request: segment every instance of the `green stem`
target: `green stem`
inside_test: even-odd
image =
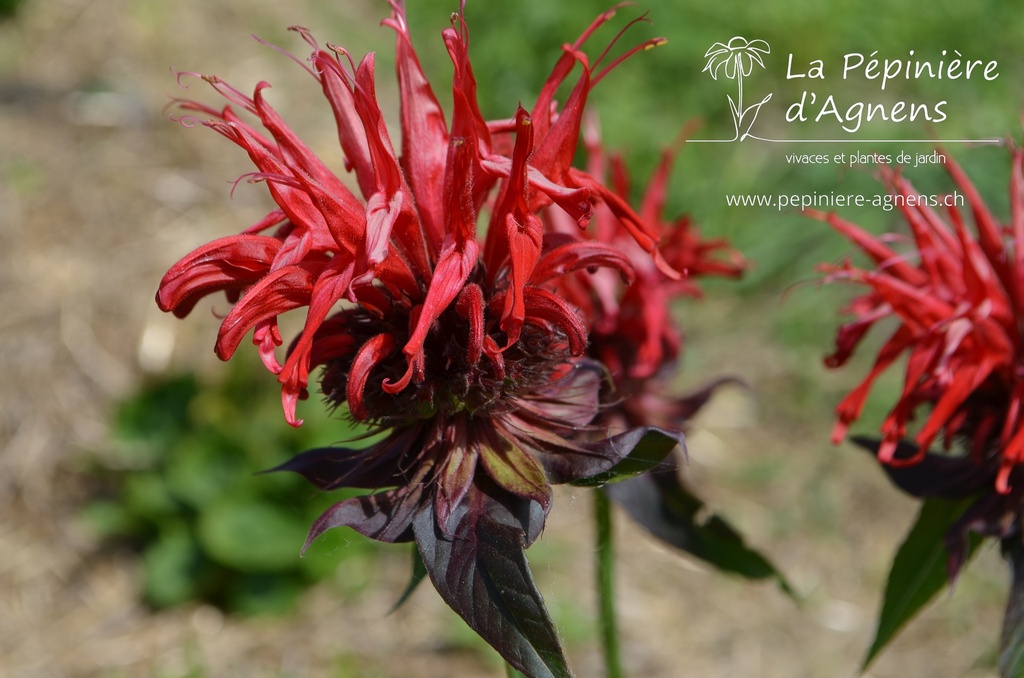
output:
[[[505,665],[507,678],[525,678],[525,676],[517,670],[510,664],[506,663]]]
[[[610,502],[606,494],[599,489],[594,492],[596,533],[596,552],[597,556],[596,571],[599,602],[599,619],[607,678],[623,678],[621,665],[618,631],[616,622],[614,602],[614,569],[612,523]]]

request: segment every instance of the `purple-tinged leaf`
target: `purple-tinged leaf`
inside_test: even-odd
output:
[[[736,377],[727,376],[718,378],[706,383],[696,390],[674,399],[672,403],[674,408],[673,415],[676,421],[689,421],[703,408],[720,387],[727,385],[734,385],[749,389],[749,385],[744,381]]]
[[[434,500],[434,508],[439,524],[446,525],[452,510],[462,501],[472,484],[476,471],[479,454],[477,445],[468,443],[467,428],[464,418],[456,418],[446,430],[444,444],[446,448],[446,459],[441,462],[441,470],[435,481]]]
[[[684,485],[675,469],[666,467],[602,488],[604,492],[627,512],[633,520],[661,541],[704,561],[720,570],[755,580],[774,578],[785,593],[796,596],[786,580],[765,557],[745,544],[741,535],[722,518],[716,515],[703,516],[704,503]]]
[[[586,444],[588,454],[584,459],[589,463],[579,464],[577,469],[561,469],[551,463],[547,469],[551,476],[553,467],[560,471],[573,485],[596,487],[621,481],[659,467],[670,452],[678,447],[686,453],[683,433],[649,426],[641,426],[609,438]]]
[[[366,536],[379,541],[394,543],[411,541],[413,537],[412,522],[415,516],[429,500],[422,485],[409,485],[394,489],[347,499],[335,504],[325,511],[311,526],[303,551],[321,534],[331,528],[347,526]]]
[[[413,524],[416,542],[431,580],[446,603],[511,665],[531,678],[568,678],[572,676],[553,623],[530,573],[524,550],[540,531],[544,516],[539,504],[506,493],[489,483],[484,487],[477,483],[453,512],[446,531],[440,530],[432,507],[416,514]]]
[[[947,563],[947,576],[951,587],[954,583],[980,537],[995,537],[1002,540],[1008,538],[1011,532],[1018,532],[1017,519],[1006,520],[1016,512],[1017,499],[993,493],[987,493],[978,497],[946,532],[945,541],[949,556]]]
[[[607,371],[601,363],[587,359],[581,359],[569,374],[553,383],[546,389],[522,398],[521,409],[533,418],[544,422],[557,433],[567,435],[590,424],[599,411],[600,407],[599,397],[602,379],[608,378]],[[567,425],[575,428],[567,430]]]
[[[883,469],[895,485],[909,494],[918,498],[941,497],[949,499],[961,499],[991,485],[994,481],[997,469],[979,464],[967,456],[951,456],[928,452],[919,463],[909,466],[894,466],[882,463]],[[918,453],[918,447],[915,443],[902,442],[897,445],[894,459],[909,459]],[[877,439],[856,436],[849,439],[855,444],[877,456],[880,443]]]
[[[1000,675],[1004,678],[1018,678],[1024,675],[1024,544],[1019,533],[1002,541],[1003,555],[1011,567],[1011,587],[1001,634],[999,662]]]
[[[884,647],[893,639],[900,629],[942,589],[948,581],[947,552],[944,539],[951,527],[956,524],[969,505],[969,501],[955,501],[934,498],[923,501],[917,520],[895,556],[886,586],[874,641],[862,663],[861,670],[865,670]],[[967,559],[975,552],[980,539],[973,539]]]
[[[265,472],[290,471],[300,474],[319,489],[330,490],[345,487],[369,489],[380,489],[403,484],[404,480],[399,474],[400,461],[421,432],[420,427],[410,427],[393,433],[371,446],[361,449],[338,447],[315,448],[301,453],[280,465]]]

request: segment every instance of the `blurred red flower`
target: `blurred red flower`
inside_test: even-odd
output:
[[[679,144],[666,149],[645,188],[637,212],[661,242],[658,252],[665,263],[681,275],[667,275],[630,235],[609,204],[628,205],[633,183],[620,155],[607,156],[595,124],[590,124],[585,139],[589,175],[607,178],[613,200],[596,206],[595,225],[589,232],[593,241],[611,244],[633,262],[636,284],[626,285],[609,270],[597,270],[564,277],[558,283],[564,297],[583,310],[593,323],[589,353],[609,368],[618,387],[625,388],[630,381],[644,382],[675,363],[681,352],[682,334],[672,316],[673,301],[686,296],[699,298],[703,295],[698,280],[708,276],[739,278],[747,266],[744,258],[723,239],[705,239],[688,214],[671,219],[665,216],[668,183]],[[549,211],[554,228],[569,233],[572,228],[563,215]]]
[[[595,208],[595,227],[588,231],[594,240],[610,243],[632,260],[636,275],[635,283],[626,286],[610,268],[582,271],[558,279],[559,293],[582,310],[593,323],[587,353],[611,372],[596,421],[612,430],[652,427],[687,432],[695,415],[724,384],[744,385],[741,379],[731,376],[719,377],[693,391],[679,395],[677,386],[684,336],[676,316],[676,302],[685,297],[702,297],[700,278],[715,276],[740,278],[748,263],[725,239],[706,239],[688,215],[672,219],[665,215],[669,180],[680,142],[666,149],[644,188],[637,213],[661,238],[660,252],[664,261],[682,276],[667,276],[630,236],[606,201]],[[602,488],[638,525],[663,542],[721,570],[753,579],[775,578],[786,593],[793,593],[781,573],[763,556],[746,545],[742,536],[724,518],[709,511],[703,501],[692,492],[679,469],[684,461],[682,447],[647,472]],[[609,188],[619,205],[628,205],[633,186],[622,157],[605,153],[595,124],[588,124],[585,137],[588,173],[594,177],[610,177]],[[559,211],[547,210],[544,215],[555,230],[571,233],[576,228]]]
[[[948,155],[946,167],[971,209],[976,230],[970,231],[958,206],[950,203],[942,214],[896,170],[882,166],[881,173],[913,237],[909,247],[900,248],[901,236],[876,237],[833,214],[810,211],[810,215],[826,221],[868,255],[874,267],[864,269],[848,261],[820,267],[828,280],[846,281],[869,288],[845,309],[856,318],[839,329],[835,351],[825,362],[830,368],[844,365],[870,329],[880,322],[894,328],[865,380],[839,404],[833,440],[838,443],[859,416],[876,378],[906,356],[903,388],[897,402],[883,422],[876,454],[882,463],[898,468],[925,462],[933,443],[951,451],[954,442],[961,441],[974,472],[963,474],[962,495],[977,487],[977,470],[991,469],[996,491],[1008,494],[1024,455],[1024,360],[1021,331],[1024,326],[1024,150],[1013,150],[1009,225],[998,222],[964,172]],[[916,415],[926,411],[923,424],[913,432],[908,430]],[[954,494],[957,488],[946,480],[943,493]]]

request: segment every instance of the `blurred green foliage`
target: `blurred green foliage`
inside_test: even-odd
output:
[[[345,420],[312,410],[303,427],[295,429],[285,425],[274,383],[260,366],[240,356],[226,368],[223,380],[205,384],[193,373],[163,378],[148,384],[119,407],[114,423],[115,445],[92,471],[102,490],[86,510],[89,519],[102,535],[141,550],[147,601],[160,608],[192,600],[205,600],[233,612],[249,614],[287,611],[304,588],[332,573],[342,559],[351,570],[366,572],[382,548],[366,539],[346,539],[346,530],[334,530],[323,536],[300,559],[300,550],[310,523],[330,504],[350,495],[340,492],[321,494],[295,474],[257,474],[306,449],[349,440],[361,433]],[[359,575],[346,579],[357,586]]]
[[[23,4],[24,0],[0,0],[0,20],[14,17],[20,6]]]

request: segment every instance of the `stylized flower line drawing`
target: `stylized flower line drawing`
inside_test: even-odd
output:
[[[740,36],[735,36],[726,44],[717,42],[709,48],[705,55],[708,60],[704,70],[711,72],[713,78],[717,79],[718,71],[724,69],[725,76],[729,79],[737,78],[737,73],[743,76],[749,76],[752,72],[755,63],[763,68],[765,67],[760,54],[770,54],[770,47],[766,41],[759,39],[748,41]]]
[[[736,101],[729,97],[736,133],[734,140],[741,140],[747,137],[761,106],[772,98],[770,93],[761,101],[746,108],[743,107],[743,77],[751,75],[755,64],[765,69],[761,54],[770,54],[770,47],[766,41],[760,39],[748,40],[740,36],[735,36],[727,43],[715,42],[704,55],[707,61],[703,71],[709,72],[717,81],[719,72],[723,72],[726,78],[738,80],[738,96]],[[749,112],[749,121],[741,131],[741,126]]]

